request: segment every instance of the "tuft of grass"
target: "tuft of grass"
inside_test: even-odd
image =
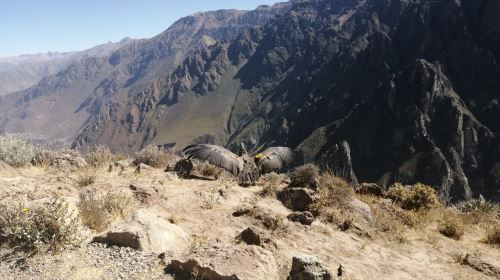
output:
[[[137,153],[133,162],[133,165],[138,165],[142,163],[151,166],[155,168],[166,168],[171,161],[175,160],[175,154],[169,151],[161,149],[155,146],[149,146]]]
[[[0,138],[0,160],[1,160],[14,167],[22,167],[28,165],[35,156],[35,149],[33,145],[25,140],[17,136],[12,135],[8,135]]]
[[[224,171],[220,168],[216,166],[203,162],[196,165],[196,171],[200,172],[198,173],[205,177],[212,177],[216,179],[218,179],[221,175],[223,172]]]
[[[31,161],[32,165],[42,167],[46,167],[51,166],[54,164],[55,156],[56,158],[55,152],[43,149],[36,149],[35,154],[32,160]]]
[[[432,187],[422,184],[418,183],[412,186],[406,186],[406,187],[399,183],[396,183],[390,187],[387,196],[402,207],[403,209],[408,210],[414,210],[429,209],[440,205],[440,203],[436,191]]]
[[[270,173],[267,173],[260,177],[258,184],[262,186],[262,190],[258,194],[262,197],[275,197],[283,180],[282,176],[274,172]]]
[[[314,203],[312,209],[320,215],[325,210],[330,208],[347,209],[354,195],[354,191],[346,181],[341,178],[335,176],[330,173],[326,173],[321,175],[319,179],[318,193],[320,198]]]
[[[85,160],[90,167],[99,168],[105,166],[110,162],[113,157],[112,153],[110,152],[109,148],[108,148],[104,146],[94,146],[90,148],[90,149],[84,156]]]
[[[311,164],[308,164],[297,167],[290,175],[291,182],[290,187],[304,187],[316,189],[318,183],[318,179],[320,176],[320,171],[317,165]]]
[[[82,222],[89,228],[98,232],[105,230],[113,221],[120,217],[124,219],[133,209],[132,199],[126,194],[119,192],[109,192],[103,195],[97,195],[94,193],[86,193],[82,192],[80,195],[80,201],[78,205]]]
[[[2,205],[0,217],[0,240],[7,245],[12,248],[31,253],[50,251],[58,251],[68,247],[74,247],[79,245],[82,239],[81,237],[78,216],[69,207],[67,201],[60,197],[54,196],[54,197],[40,205],[30,208],[22,204],[12,205]]]
[[[478,199],[473,199],[466,201],[460,202],[454,205],[454,207],[464,213],[467,217],[470,222],[474,224],[479,224],[484,223],[488,224],[499,216],[500,212],[500,204],[488,201],[482,198]]]
[[[95,182],[96,176],[93,174],[83,174],[85,175],[81,175],[77,180],[77,182],[78,186],[82,187],[91,185]]]
[[[486,237],[484,241],[489,244],[495,245],[499,245],[500,247],[500,225],[498,224],[495,225],[490,227],[486,230]]]
[[[464,229],[463,220],[461,220],[458,216],[454,215],[447,215],[441,223],[440,223],[438,227],[438,231],[443,235],[447,237],[455,240],[459,240],[463,235],[464,233]]]

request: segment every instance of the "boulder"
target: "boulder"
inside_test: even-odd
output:
[[[324,266],[318,259],[312,256],[297,256],[293,258],[292,263],[292,267],[287,280],[328,280],[333,279],[332,275]]]
[[[277,197],[286,207],[295,211],[309,211],[311,205],[320,197],[314,190],[307,188],[286,188],[278,193]]]
[[[261,246],[261,238],[259,234],[260,233],[257,233],[255,229],[248,227],[250,228],[248,228],[241,232],[240,237],[242,241],[249,245],[252,245]]]
[[[202,276],[202,279],[209,280],[257,280],[280,279],[277,264],[272,253],[258,246],[248,246],[244,245],[228,246],[221,245],[203,248],[198,249],[195,254],[186,259],[175,259],[170,262],[165,269],[167,273],[176,275],[176,279],[199,279],[190,277]]]
[[[379,197],[381,197],[385,196],[385,190],[381,187],[378,185],[374,183],[362,183],[356,191],[360,194],[371,195]]]
[[[352,198],[352,199],[349,204],[351,211],[355,214],[359,216],[369,223],[373,222],[373,215],[370,206],[364,202],[356,198]]]
[[[104,243],[109,245],[113,245],[127,247],[147,252],[158,253],[169,251],[187,246],[189,239],[188,234],[175,224],[171,224],[166,220],[160,218],[155,214],[143,209],[136,211],[132,217],[121,222],[102,234],[93,238],[93,242]]]
[[[305,211],[301,212],[297,211],[292,213],[287,216],[288,220],[295,222],[299,222],[302,224],[307,225],[311,225],[314,220],[314,217],[312,213],[308,211]]]

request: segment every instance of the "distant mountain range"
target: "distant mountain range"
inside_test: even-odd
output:
[[[413,0],[319,0],[288,2],[251,11],[219,11],[196,14],[182,19],[153,39],[135,41],[113,52],[107,57],[90,57],[72,64],[54,76],[43,79],[38,86],[0,99],[0,129],[5,132],[30,132],[39,137],[67,139],[76,147],[105,144],[118,151],[135,151],[147,145],[176,142],[181,148],[198,137],[210,138],[233,149],[242,141],[253,150],[272,145],[287,145],[300,149],[304,161],[316,161],[355,183],[368,181],[386,185],[396,181],[407,183],[423,182],[437,187],[443,196],[455,200],[481,195],[500,201],[500,65],[500,23],[500,3],[495,0]]]
[[[109,42],[83,51],[67,52],[62,53],[58,52],[50,52],[46,53],[22,55],[13,57],[4,57],[0,58],[0,96],[27,89],[34,86],[44,78],[55,74],[67,67],[67,66],[80,60],[86,57],[100,56],[100,57],[109,55],[111,52],[125,45],[133,40],[129,38],[125,38],[116,43]]]

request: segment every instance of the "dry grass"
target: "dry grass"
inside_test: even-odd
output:
[[[87,163],[90,167],[99,168],[106,166],[110,162],[113,157],[112,153],[110,152],[109,148],[102,146],[93,146],[84,156],[85,159]]]
[[[387,196],[402,207],[403,209],[408,210],[414,210],[429,209],[441,205],[436,192],[432,187],[418,183],[412,186],[404,186],[400,183],[396,183],[390,187]]]
[[[56,251],[69,247],[77,246],[81,241],[81,237],[78,216],[68,207],[68,203],[62,198],[58,197],[54,197],[40,205],[30,208],[22,204],[12,205],[4,205],[0,207],[0,236],[4,237],[0,240],[12,248],[26,252],[33,252]]]
[[[149,146],[137,153],[133,162],[133,165],[138,165],[142,163],[151,166],[155,168],[167,168],[168,164],[175,160],[176,157],[175,154],[169,151],[161,149],[155,146]]]
[[[94,174],[82,174],[84,175],[80,175],[77,179],[77,185],[81,187],[92,185],[95,181],[96,177]]]
[[[467,218],[470,223],[475,224],[489,224],[497,219],[500,215],[500,206],[498,203],[490,202],[480,198],[481,199],[473,199],[466,201],[461,202],[453,206],[462,212]]]
[[[344,209],[348,208],[350,202],[354,196],[354,191],[346,181],[341,178],[335,176],[330,173],[326,173],[321,175],[319,179],[318,193],[320,197],[314,204],[312,208],[314,211],[321,215],[322,212],[327,209],[332,208]]]
[[[459,215],[446,215],[439,225],[438,227],[438,231],[443,235],[447,237],[455,240],[459,240],[464,234],[464,222]]]
[[[500,246],[500,224],[496,224],[494,225],[489,227],[486,231],[486,237],[484,241],[489,244]]]
[[[315,189],[318,184],[318,178],[320,177],[319,172],[319,167],[313,164],[307,164],[298,167],[290,174],[291,186],[294,187],[307,187]]]
[[[31,161],[31,162],[34,166],[43,167],[48,167],[53,165],[56,155],[57,154],[53,151],[42,149],[37,149],[36,148],[35,155]]]
[[[216,179],[217,179],[222,175],[223,171],[222,169],[218,167],[204,162],[199,162],[201,163],[196,164],[195,170],[202,176],[207,177],[212,177]]]
[[[125,218],[128,214],[132,212],[134,206],[132,202],[133,200],[126,194],[118,192],[109,192],[103,195],[97,195],[94,193],[82,192],[80,195],[80,201],[78,205],[81,218],[84,224],[91,229],[99,232],[105,229],[115,220],[120,217]]]
[[[262,197],[275,197],[277,193],[280,189],[280,185],[281,185],[283,181],[283,177],[280,175],[273,172],[271,173],[267,173],[260,177],[258,184],[262,186],[262,190],[258,193]]]

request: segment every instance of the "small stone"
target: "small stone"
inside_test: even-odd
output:
[[[249,245],[252,245],[261,246],[261,239],[259,234],[253,229],[249,227],[242,232],[241,232],[240,236],[242,241],[243,241]]]
[[[295,222],[299,222],[302,224],[307,225],[311,225],[314,220],[314,217],[312,213],[308,211],[305,211],[301,212],[297,211],[292,213],[287,216],[288,220]]]

